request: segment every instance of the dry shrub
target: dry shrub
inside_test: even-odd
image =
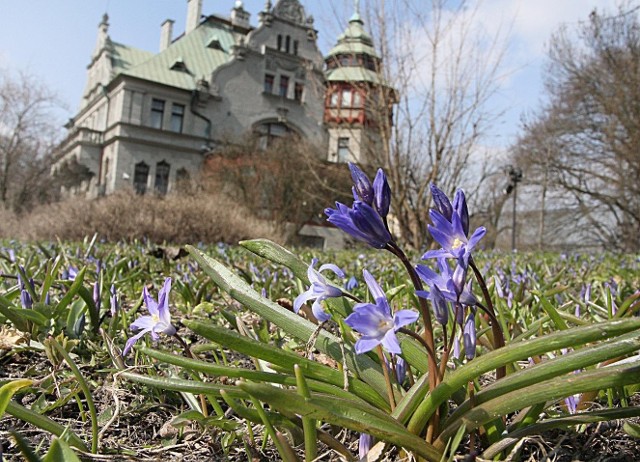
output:
[[[180,243],[215,242],[237,243],[241,239],[264,237],[282,243],[281,238],[270,224],[251,215],[247,208],[220,194],[186,194],[161,197],[150,195],[140,196],[126,190],[113,195],[95,200],[74,199],[37,207],[29,213],[18,216],[6,210],[0,210],[0,237],[27,240],[49,240],[57,238],[64,240],[80,240],[97,232],[101,239],[113,241],[123,240],[128,241],[141,238],[154,242]]]

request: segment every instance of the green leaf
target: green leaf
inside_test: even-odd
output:
[[[0,387],[0,418],[3,416],[11,399],[16,392],[20,389],[31,385],[34,381],[27,379],[18,379],[7,383]]]
[[[15,418],[22,420],[59,437],[65,433],[68,439],[69,444],[83,451],[88,452],[88,449],[82,440],[74,433],[69,430],[65,427],[53,421],[47,417],[39,414],[14,402],[9,402],[6,411]]]
[[[267,239],[256,239],[254,240],[239,241],[239,245],[259,256],[273,262],[286,267],[290,269],[297,278],[304,280],[308,283],[307,274],[308,264],[304,263],[300,258],[285,248]]]
[[[597,345],[571,352],[522,370],[493,383],[475,394],[473,402],[467,401],[459,406],[447,421],[447,425],[456,425],[456,420],[473,407],[508,393],[517,390],[523,390],[529,386],[557,376],[585,368],[613,358],[621,357],[640,349],[640,338],[636,332],[632,332]]]
[[[341,388],[344,384],[344,378],[342,373],[329,367],[302,357],[296,354],[258,341],[213,324],[190,320],[182,320],[183,324],[199,335],[235,351],[257,358],[282,367],[293,376],[294,365],[298,364],[306,376]],[[381,408],[390,409],[388,403],[370,386],[356,378],[349,378],[349,390],[359,397]]]
[[[640,439],[640,425],[630,422],[625,422],[623,426],[624,431],[630,436],[634,438]]]
[[[164,363],[176,365],[188,370],[194,370],[208,375],[217,377],[224,376],[231,378],[241,378],[253,381],[269,383],[275,383],[290,386],[296,385],[296,380],[294,376],[280,373],[275,373],[244,369],[239,367],[231,366],[224,366],[208,362],[195,359],[185,358],[181,356],[157,350],[152,348],[143,347],[138,350]],[[311,390],[318,392],[340,396],[346,399],[351,399],[355,400],[360,399],[354,394],[344,390],[339,386],[332,385],[323,381],[313,380],[306,380]],[[378,395],[372,392],[372,396],[378,396]],[[303,358],[297,357],[298,361]]]
[[[521,439],[530,435],[539,435],[550,430],[558,428],[566,428],[577,425],[605,421],[634,418],[640,416],[640,406],[632,406],[632,407],[598,410],[586,412],[558,418],[549,419],[526,427],[520,428],[504,436],[502,440],[486,449],[482,456],[483,459],[491,459],[514,444]]]
[[[429,461],[439,462],[442,454],[431,445],[427,443],[421,438],[408,432],[406,428],[386,413],[367,404],[356,403],[331,396],[319,395],[313,395],[309,398],[304,398],[296,392],[262,384],[246,383],[240,383],[240,388],[260,400],[268,403],[272,407],[282,412],[295,412],[303,417],[307,417],[337,425],[354,431],[367,433],[381,440],[387,441],[401,447],[415,452]]]
[[[23,457],[26,462],[42,462],[42,460],[32,449],[29,444],[18,432],[14,431],[10,431],[11,436],[15,439],[16,445]]]
[[[49,450],[43,459],[43,462],[81,462],[78,457],[70,447],[69,445],[59,438],[55,438],[53,441]]]
[[[579,393],[617,387],[640,382],[640,365],[634,364],[615,367],[609,367],[567,375],[544,381],[528,387],[510,392],[473,408],[457,421],[467,426],[468,431],[472,431],[484,424],[494,419],[511,412],[542,402],[555,400]],[[442,443],[454,435],[458,427],[453,422],[440,434],[436,446]]]
[[[180,414],[172,419],[171,424],[174,428],[179,428],[183,427],[191,422],[195,421],[203,427],[215,427],[220,428],[225,431],[235,431],[239,425],[239,423],[219,416],[206,417],[200,412],[194,410],[190,410]]]
[[[119,376],[134,382],[139,383],[163,390],[170,390],[178,392],[188,392],[196,394],[200,394],[211,395],[217,397],[221,397],[220,391],[223,390],[228,393],[231,397],[238,399],[247,399],[248,395],[237,387],[235,386],[217,384],[184,379],[150,376],[146,376],[129,372],[122,372]]]
[[[534,295],[537,295],[542,306],[549,316],[558,330],[566,330],[568,327],[566,323],[554,306],[548,301],[546,294],[542,294],[533,292]]]
[[[309,340],[316,328],[314,324],[271,301],[262,297],[250,285],[219,262],[191,246],[185,246],[200,266],[223,291],[255,313],[273,323],[291,335],[305,342]],[[373,388],[381,397],[386,397],[386,388],[383,374],[379,364],[366,355],[356,355],[352,345],[344,345],[348,369],[354,372]],[[315,344],[317,348],[337,361],[343,361],[339,339],[333,335],[323,330],[319,334]],[[400,395],[395,399],[399,401]]]
[[[428,387],[427,377],[423,376],[414,386],[416,390],[410,390],[410,400],[404,399],[397,406],[392,415],[402,422],[410,419],[408,427],[413,433],[420,433],[429,419],[442,403],[460,388],[481,375],[502,366],[540,354],[602,340],[636,330],[640,329],[640,319],[628,319],[624,320],[604,322],[593,325],[572,328],[565,331],[555,332],[539,338],[509,344],[504,348],[492,351],[471,361],[455,370],[448,373],[443,381],[427,397]]]

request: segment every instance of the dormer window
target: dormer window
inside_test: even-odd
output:
[[[182,58],[178,58],[172,65],[170,69],[175,71],[189,73],[188,69],[185,62],[184,62]]]
[[[222,51],[226,51],[223,48],[221,43],[219,39],[214,37],[214,38],[211,39],[207,45],[208,48],[214,49]]]

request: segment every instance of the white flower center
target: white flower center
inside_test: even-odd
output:
[[[461,247],[464,243],[463,241],[462,241],[458,238],[456,238],[453,243],[452,246],[453,249],[457,249]]]
[[[393,327],[393,322],[387,319],[383,319],[381,320],[380,321],[378,327],[379,330],[383,332],[386,332]]]

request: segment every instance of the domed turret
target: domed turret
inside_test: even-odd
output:
[[[366,31],[360,15],[358,2],[356,1],[355,10],[344,33],[339,36],[336,46],[331,49],[325,58],[325,71],[328,87],[325,103],[324,121],[330,134],[328,160],[336,162],[351,162],[367,163],[368,157],[367,152],[380,148],[380,143],[389,138],[382,135],[390,129],[391,113],[395,93],[384,81],[381,72],[381,60],[377,54],[371,37]]]

